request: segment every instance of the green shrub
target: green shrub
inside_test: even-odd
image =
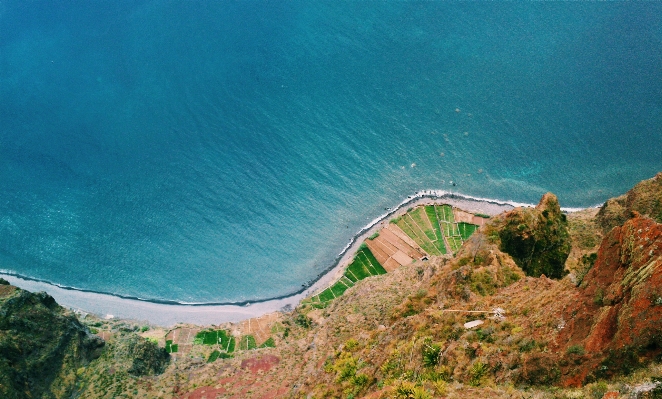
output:
[[[592,399],[600,399],[604,396],[608,389],[606,382],[602,381],[601,381],[590,387],[590,394]]]
[[[294,323],[299,326],[307,329],[311,327],[312,325],[312,320],[305,315],[303,314],[298,314],[296,318],[294,319]]]
[[[432,399],[432,396],[422,387],[417,387],[414,383],[407,381],[400,381],[393,391],[395,399]]]
[[[429,367],[433,367],[438,365],[440,360],[441,350],[441,346],[437,344],[429,344],[425,343],[422,348],[422,352],[423,362],[424,366]]]
[[[488,371],[488,366],[480,361],[475,361],[469,370],[470,378],[469,384],[473,386],[479,386],[483,377]]]
[[[590,254],[586,254],[581,257],[579,262],[579,266],[576,273],[577,287],[581,284],[583,280],[586,275],[594,265],[597,258],[597,253],[592,253]]]
[[[520,352],[528,352],[535,348],[536,346],[536,341],[533,339],[524,339],[518,344]]]
[[[496,292],[497,285],[494,280],[491,273],[485,270],[483,271],[471,273],[470,278],[470,288],[473,292],[477,293],[482,296],[491,295]]]
[[[602,306],[604,303],[604,291],[602,288],[598,288],[596,291],[593,301],[596,305]]]
[[[567,354],[575,354],[581,356],[582,356],[586,353],[585,352],[584,348],[580,345],[573,345],[569,347],[568,348],[566,351]]]
[[[353,351],[352,350],[357,348],[359,344],[358,341],[352,338],[345,342],[344,348],[349,351]]]

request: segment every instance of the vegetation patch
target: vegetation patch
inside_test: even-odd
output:
[[[501,244],[501,250],[511,255],[518,266],[520,266],[528,276],[539,277],[543,274],[551,278],[562,278],[565,274],[565,262],[570,252],[571,246],[571,241],[567,226],[566,216],[561,212],[558,200],[551,194],[546,194],[535,209],[524,209],[513,211],[506,217],[505,224],[499,233]]]
[[[257,348],[257,345],[255,339],[253,335],[246,335],[241,337],[239,347],[240,350],[252,350]]]
[[[357,253],[352,262],[347,268],[342,278],[337,282],[317,295],[305,302],[317,307],[324,307],[324,303],[328,302],[340,296],[350,287],[354,285],[358,281],[374,275],[386,274],[386,271],[377,260],[367,246],[362,246]]]
[[[219,358],[220,354],[220,351],[216,350],[214,350],[209,356],[207,360],[207,363],[210,363],[215,361]]]
[[[167,339],[165,348],[166,352],[170,353],[174,353],[178,352],[178,344],[173,344],[172,342],[174,341],[170,340],[168,340]]]
[[[194,344],[201,345],[207,345],[211,346],[218,345],[218,349],[225,352],[230,353],[234,352],[235,344],[234,339],[227,330],[204,330],[197,333],[194,339]]]
[[[478,228],[478,226],[476,225],[463,222],[459,222],[461,223],[458,223],[458,228],[460,235],[461,236],[463,240],[467,240]]]

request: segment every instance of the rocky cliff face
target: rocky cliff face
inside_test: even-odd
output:
[[[662,171],[654,177],[650,179],[642,181],[624,195],[610,199],[602,206],[596,218],[597,221],[604,231],[607,232],[613,228],[624,224],[626,220],[632,217],[632,211],[635,211],[642,215],[649,217],[662,224]]]
[[[557,197],[550,193],[546,193],[535,208],[517,208],[503,216],[504,222],[499,227],[499,236],[501,240],[501,250],[509,254],[528,276],[538,277],[543,274],[552,278],[562,278],[565,274],[564,266],[571,249],[571,242],[567,227],[567,221],[565,216],[561,211]]]
[[[86,398],[153,397],[190,399],[221,396],[241,398],[320,397],[421,398],[604,397],[637,397],[642,391],[616,381],[634,370],[641,383],[642,367],[648,367],[649,393],[654,392],[656,378],[662,375],[662,226],[658,199],[662,199],[662,174],[635,187],[631,192],[605,204],[596,218],[595,211],[565,217],[554,194],[546,194],[535,209],[517,209],[494,218],[471,236],[454,257],[436,257],[399,268],[391,273],[362,280],[324,308],[303,304],[292,312],[282,314],[276,326],[282,327],[277,347],[234,352],[234,358],[208,362],[198,346],[169,366],[168,355],[153,343],[136,336],[137,329],[116,320],[113,328],[105,328],[108,340],[100,358],[85,364],[97,355],[101,344],[45,294],[30,294],[7,285],[0,285],[0,398],[81,396]],[[466,322],[483,321],[477,327],[466,327]],[[563,277],[569,267],[574,274]]]
[[[565,385],[578,385],[599,377],[607,377],[617,374],[627,373],[662,354],[662,225],[649,218],[636,214],[621,226],[613,228],[602,241],[595,264],[583,280],[577,302],[566,310],[566,318],[569,322],[560,339],[565,345],[566,350],[571,347],[582,348],[586,354],[581,365],[574,367],[564,380]]]
[[[59,398],[70,397],[76,391],[77,369],[99,356],[104,345],[103,340],[90,334],[86,327],[81,324],[76,317],[68,313],[54,301],[52,297],[44,293],[31,293],[12,286],[3,279],[0,283],[0,397],[9,399],[16,398]]]
[[[137,335],[134,329],[126,327],[118,328],[106,342],[94,334],[73,315],[57,304],[52,297],[44,293],[31,293],[10,285],[0,278],[0,399],[95,397],[103,396],[114,397],[122,395],[137,378],[162,374],[170,362],[170,355],[155,343]],[[108,390],[111,381],[118,386],[112,392]]]

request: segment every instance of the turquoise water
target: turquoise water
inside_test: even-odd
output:
[[[352,236],[365,224],[417,190],[443,189],[475,196],[536,203],[542,193],[552,190],[566,207],[591,206],[619,194],[662,168],[662,3],[510,3],[323,1],[240,1],[44,2],[2,1],[0,8],[0,269],[68,286],[150,299],[195,302],[253,301],[292,293],[327,269]]]

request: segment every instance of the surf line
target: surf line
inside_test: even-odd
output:
[[[331,264],[315,277],[304,284],[297,291],[273,297],[250,299],[241,301],[225,302],[187,302],[163,299],[146,298],[103,291],[87,289],[60,284],[46,280],[23,275],[10,270],[0,269],[0,276],[5,275],[25,280],[47,284],[65,290],[106,295],[123,299],[166,305],[189,306],[193,307],[200,306],[244,306],[278,300],[287,299],[302,294],[339,265],[343,258],[353,247],[358,242],[359,238],[376,225],[390,217],[402,209],[422,199],[442,200],[446,198],[453,200],[465,200],[483,203],[488,203],[500,206],[525,207],[535,207],[535,204],[531,204],[470,196],[443,190],[422,190],[408,196],[395,207],[371,221],[357,232],[334,259]],[[562,208],[562,210],[571,212],[585,208]]]

